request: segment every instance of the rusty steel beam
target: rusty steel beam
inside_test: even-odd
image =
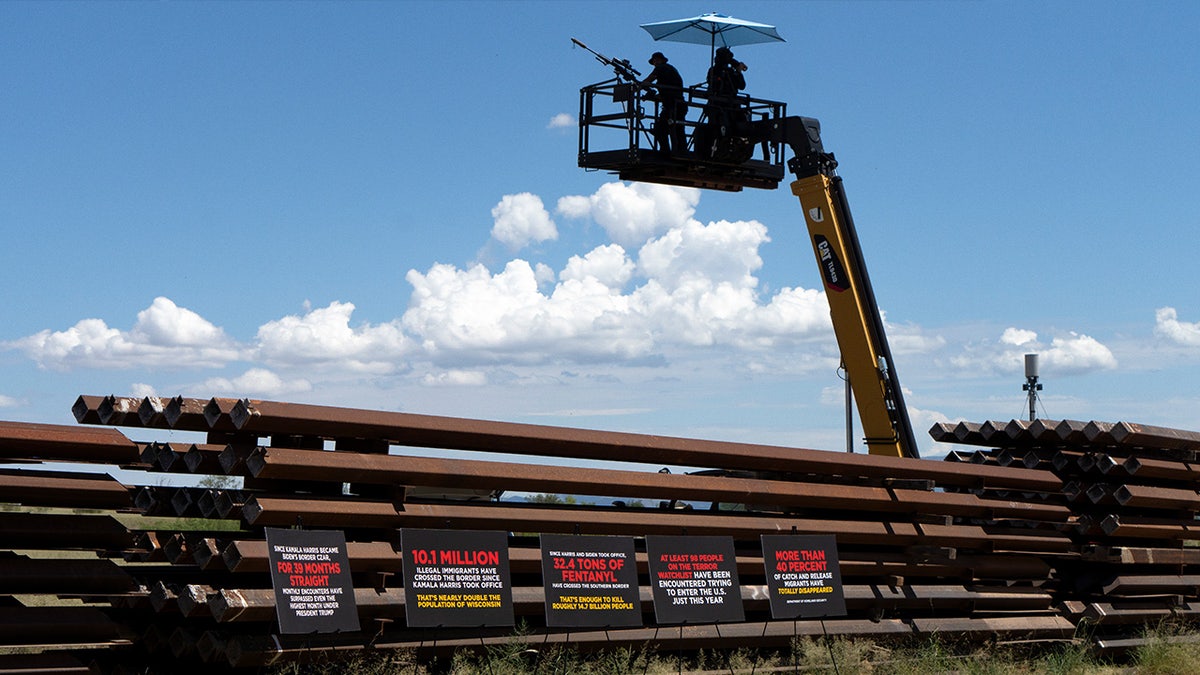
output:
[[[141,427],[142,423],[138,413],[143,399],[136,397],[120,397],[111,395],[104,398],[98,409],[101,424],[113,426]]]
[[[955,424],[950,422],[937,422],[933,424],[928,433],[935,442],[944,443],[956,443],[954,432]]]
[[[1089,444],[1102,446],[1115,445],[1115,441],[1112,436],[1111,432],[1114,424],[1109,422],[1095,421],[1091,421],[1084,427],[1083,432]]]
[[[1176,540],[1200,540],[1200,524],[1195,524],[1195,520],[1175,523],[1147,523],[1137,522],[1132,518],[1112,514],[1105,517],[1099,525],[1105,535],[1112,537],[1125,537],[1147,539]]]
[[[1123,467],[1128,474],[1139,479],[1170,480],[1192,482],[1200,480],[1200,464],[1195,463],[1160,459],[1143,458],[1132,455],[1123,461]]]
[[[1059,420],[1054,420],[1039,418],[1028,423],[1027,431],[1038,443],[1047,444],[1057,444],[1060,439],[1057,432],[1057,428],[1060,422]]]
[[[137,536],[110,515],[82,514],[35,513],[0,511],[0,530],[3,546],[15,549],[74,549],[119,551],[131,548]]]
[[[69,646],[73,644],[126,643],[133,637],[132,631],[126,626],[115,621],[98,608],[70,606],[58,607],[0,607],[0,645],[29,646]]]
[[[104,398],[103,396],[80,395],[74,403],[72,407],[72,412],[77,422],[81,424],[89,424],[96,425],[101,424],[98,410]]]
[[[147,428],[168,428],[165,416],[165,408],[169,400],[154,396],[147,396],[140,401],[137,411],[140,426]]]
[[[215,444],[192,444],[184,455],[184,463],[189,473],[211,475],[223,475],[225,472],[220,462],[220,456],[228,446]]]
[[[1086,444],[1089,440],[1086,433],[1088,423],[1083,421],[1075,420],[1063,420],[1055,427],[1055,431],[1063,442],[1073,445],[1081,445]]]
[[[1176,618],[1196,618],[1200,613],[1200,606],[1195,603],[1186,603],[1182,605],[1176,605],[1173,600],[1168,600],[1118,604],[1109,602],[1099,603],[1088,603],[1080,617],[1096,624],[1115,625],[1138,624],[1149,625],[1158,624],[1165,620]]]
[[[7,675],[93,675],[97,672],[92,666],[82,661],[74,655],[60,652],[46,651],[47,652],[25,654],[17,653],[0,655],[0,673]]]
[[[1196,511],[1200,508],[1200,495],[1194,490],[1176,489],[1139,485],[1121,484],[1111,494],[1121,506],[1133,508],[1146,508]]]
[[[259,447],[246,460],[247,468],[255,478],[428,486],[453,486],[463,488],[636,498],[763,505],[767,507],[817,508],[872,512],[937,514],[991,518],[1008,517],[1064,522],[1072,515],[1069,509],[1056,505],[982,499],[974,495],[885,488],[830,485],[726,476],[708,476],[481,461],[270,448]]]
[[[240,403],[239,399],[213,397],[207,401],[203,410],[203,414],[209,429],[219,431],[227,431],[241,430],[232,417],[233,410]],[[292,433],[285,429],[276,433]]]
[[[20,557],[0,557],[0,594],[113,595],[135,592],[139,585],[127,572],[110,560],[102,559],[38,558]]]
[[[1104,586],[1103,591],[1105,595],[1155,595],[1164,594],[1181,595],[1195,597],[1200,593],[1200,575],[1132,575],[1118,576]]]
[[[1200,548],[1189,547],[1179,548],[1163,548],[1116,546],[1100,546],[1085,547],[1081,552],[1081,559],[1129,565],[1167,565],[1171,566],[1192,565],[1200,565]]]
[[[165,421],[168,427],[177,430],[206,432],[211,430],[220,431],[234,431],[232,424],[221,427],[214,427],[210,425],[205,416],[205,409],[211,399],[204,399],[186,398],[179,396],[168,400],[163,412]]]
[[[1168,450],[1182,450],[1196,452],[1200,452],[1200,432],[1190,431],[1124,422],[1120,422],[1112,426],[1110,433],[1112,438],[1117,445]]]
[[[1077,627],[1064,617],[1055,615],[1027,616],[976,618],[955,617],[935,618],[914,617],[911,621],[915,632],[919,634],[938,635],[956,634],[960,635],[975,634],[1008,638],[1069,639],[1075,635]]]
[[[124,464],[139,462],[140,451],[136,443],[116,429],[0,421],[0,459],[35,459],[89,463]]]
[[[858,455],[806,449],[489,421],[263,401],[239,401],[227,415],[241,432],[260,435],[291,434],[322,437],[380,439],[406,446],[536,455],[668,465],[887,478],[933,479],[939,486],[1004,487],[1033,491],[1057,490],[1062,483],[1049,472],[995,467],[966,467],[945,462],[867,455]],[[215,408],[210,421],[222,419],[227,414]]]
[[[957,443],[971,445],[988,445],[990,444],[984,436],[982,432],[982,424],[963,421],[955,425],[954,434]]]
[[[989,533],[984,527],[896,522],[815,520],[763,514],[741,515],[680,511],[607,508],[551,508],[490,505],[429,504],[409,503],[398,506],[388,502],[336,499],[255,496],[248,499],[242,511],[246,522],[254,526],[290,526],[299,520],[312,527],[344,527],[389,529],[451,526],[464,529],[491,529],[524,532],[550,532],[594,534],[694,534],[727,535],[745,539],[773,533],[834,534],[842,543],[905,546],[918,544],[994,550],[1033,551],[1068,551],[1072,545],[1066,536],[1053,532]]]
[[[176,591],[176,604],[181,615],[185,618],[192,618],[207,617],[211,615],[209,607],[209,599],[217,594],[217,590],[208,585],[191,583],[180,585]]]
[[[118,509],[132,506],[131,490],[105,474],[96,474],[31,470],[0,470],[0,500],[32,506],[71,507],[75,508]]]

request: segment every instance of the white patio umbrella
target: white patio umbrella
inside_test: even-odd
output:
[[[737,18],[717,13],[708,13],[694,17],[644,24],[640,26],[649,33],[656,42],[661,40],[697,44],[710,44],[710,59],[718,46],[728,47],[761,43],[786,41],[778,33],[774,26]]]

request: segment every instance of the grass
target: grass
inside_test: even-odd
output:
[[[956,643],[940,636],[902,644],[881,644],[867,639],[835,638],[829,641],[818,638],[798,638],[790,649],[773,652],[741,649],[732,651],[703,651],[681,654],[649,649],[616,649],[598,653],[584,653],[558,647],[538,651],[517,639],[481,652],[457,652],[453,657],[422,663],[411,652],[361,653],[354,660],[338,666],[338,672],[355,675],[666,675],[684,673],[712,675],[736,675],[794,673],[850,675],[1034,675],[1189,675],[1200,671],[1200,635],[1181,625],[1161,625],[1146,631],[1147,643],[1116,664],[1097,657],[1090,649],[1088,640],[1010,645],[1000,644]],[[288,664],[270,672],[274,675],[304,675],[329,671],[329,663],[318,665]]]

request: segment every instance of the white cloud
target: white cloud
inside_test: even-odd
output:
[[[411,270],[406,277],[414,289],[410,305],[403,318],[403,327],[420,340],[427,354],[438,359],[451,355],[491,362],[511,361],[517,363],[541,362],[561,358],[591,358],[603,354],[638,354],[645,350],[644,340],[627,336],[628,326],[621,320],[610,321],[606,329],[604,317],[627,318],[629,302],[594,277],[569,278],[558,284],[548,296],[539,290],[536,276],[528,261],[512,260],[495,276],[480,264],[463,271],[449,265],[434,265],[425,275]]]
[[[559,276],[561,281],[574,280],[582,282],[590,278],[610,288],[619,289],[629,282],[636,266],[626,255],[625,251],[620,245],[612,244],[594,249],[582,257],[572,256]]]
[[[638,248],[650,238],[682,225],[691,218],[699,201],[700,190],[692,188],[684,188],[642,183],[625,184],[617,182],[603,184],[591,197],[575,196],[563,197],[558,201],[557,211],[568,218],[590,217],[605,230],[611,240],[629,250]]]
[[[1191,347],[1200,346],[1200,323],[1192,323],[1182,322],[1178,320],[1176,308],[1165,307],[1156,309],[1154,334],[1179,345]]]
[[[302,316],[291,315],[264,324],[257,331],[257,355],[267,363],[291,367],[320,365],[361,372],[386,373],[396,371],[411,347],[411,341],[404,335],[398,320],[378,325],[364,324],[354,328],[350,324],[351,315],[355,309],[355,304],[334,301],[327,307],[311,310]]]
[[[1006,329],[995,343],[984,342],[965,346],[961,354],[951,359],[952,364],[966,371],[984,371],[998,373],[1014,373],[1023,372],[1025,354],[1037,352],[1043,373],[1060,374],[1076,374],[1117,368],[1117,360],[1109,348],[1094,338],[1074,332],[1052,338],[1048,345],[1038,340],[1036,332],[1012,327]]]
[[[159,396],[154,386],[144,383],[133,383],[130,387],[129,393],[131,397],[140,398],[155,398]]]
[[[513,195],[505,195],[491,211],[494,223],[491,233],[493,238],[515,251],[531,243],[557,239],[558,233],[554,223],[539,197],[527,192]]]
[[[134,342],[164,346],[201,346],[225,343],[227,339],[221,330],[192,311],[178,306],[166,297],[156,297],[149,308],[138,313],[136,322],[129,336]]]
[[[769,241],[766,227],[755,221],[721,221],[705,226],[694,220],[689,220],[671,229],[662,236],[645,244],[639,252],[638,261],[639,271],[671,289],[700,279],[718,284],[727,283],[739,288],[748,289],[757,286],[757,279],[751,274],[762,266],[762,260],[758,253],[759,246]]]
[[[548,129],[555,129],[574,128],[576,125],[576,118],[572,115],[568,113],[558,113],[551,118],[547,126]]]
[[[893,324],[886,321],[886,313],[882,313],[884,319],[885,329],[890,347],[893,354],[921,354],[934,352],[943,348],[946,344],[946,339],[940,335],[926,335],[921,327],[913,324]]]
[[[824,293],[818,289],[784,288],[765,297],[760,292],[761,247],[770,241],[766,226],[756,221],[718,221],[704,224],[692,218],[699,191],[615,182],[590,195],[559,199],[559,213],[593,217],[624,239],[637,241],[637,250],[612,242],[571,257],[557,270],[542,262],[512,259],[498,273],[478,264],[465,268],[437,263],[424,272],[410,269],[408,307],[400,318],[377,324],[352,322],[355,304],[339,301],[268,321],[258,328],[253,344],[239,346],[209,321],[165,298],[156,298],[127,333],[110,327],[102,319],[85,319],[66,331],[46,331],[5,346],[22,349],[45,367],[223,367],[236,360],[250,361],[243,376],[211,378],[204,386],[235,394],[304,391],[314,376],[328,382],[413,371],[413,382],[468,385],[497,381],[498,373],[477,366],[603,363],[657,367],[717,348],[747,372],[771,373],[826,366],[837,357]],[[540,198],[524,194],[506,196],[495,209],[497,238],[517,244],[554,233]],[[928,340],[913,328],[913,341]]]
[[[421,379],[422,384],[428,386],[482,386],[488,383],[487,373],[477,370],[448,370],[439,372],[425,374]]]
[[[1051,372],[1078,373],[1099,370],[1107,370],[1116,368],[1117,362],[1110,349],[1092,337],[1071,332],[1067,336],[1053,338],[1049,349],[1040,353],[1039,361]]]
[[[9,396],[4,395],[0,395],[0,408],[11,407],[18,405],[18,401],[14,398]]]
[[[406,331],[421,342],[423,351],[438,363],[546,363],[563,361],[638,360],[666,352],[694,347],[725,346],[759,351],[821,338],[832,343],[825,295],[819,291],[786,288],[764,302],[758,297],[755,271],[763,265],[758,248],[769,240],[765,226],[755,221],[701,223],[687,218],[641,248],[636,265],[619,244],[602,246],[568,261],[553,288],[542,290],[544,280],[527,261],[516,259],[495,275],[480,264],[464,270],[448,265],[435,265],[423,274],[414,270],[407,277],[415,292],[402,322]],[[621,290],[636,282],[627,293]]]
[[[179,307],[167,298],[157,297],[149,308],[139,312],[133,330],[125,332],[109,327],[102,319],[84,319],[64,331],[45,330],[2,346],[20,350],[44,368],[66,371],[81,367],[118,369],[140,367],[178,368],[217,367],[239,358],[239,348],[223,331],[192,311]]]
[[[1000,338],[1000,342],[1007,345],[1020,346],[1037,342],[1038,333],[1032,331],[1010,327],[1005,329]]]
[[[246,396],[255,397],[277,397],[310,391],[312,387],[311,383],[304,379],[285,381],[275,373],[263,368],[251,368],[241,375],[231,379],[223,378],[211,378],[205,381],[201,387],[201,391],[240,397]]]

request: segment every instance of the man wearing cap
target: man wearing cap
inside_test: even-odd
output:
[[[684,94],[682,77],[676,69],[668,63],[667,57],[662,52],[655,52],[648,61],[655,69],[643,80],[639,84],[645,87],[654,82],[658,88],[658,114],[655,119],[653,134],[660,150],[683,155],[687,150],[686,133],[684,123],[687,111]]]

